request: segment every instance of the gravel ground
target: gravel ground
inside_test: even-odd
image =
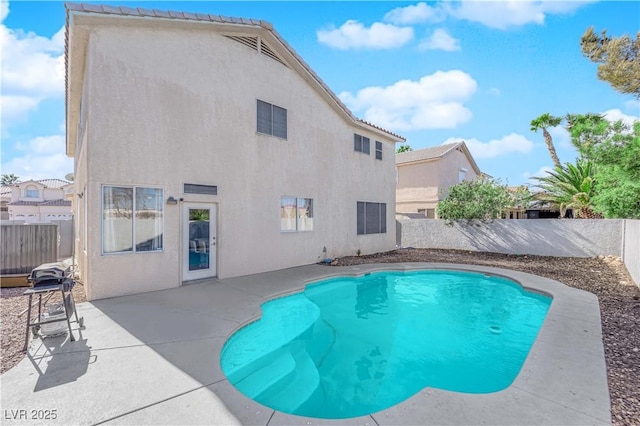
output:
[[[564,258],[524,255],[511,255],[450,250],[420,249],[403,249],[373,255],[339,258],[332,263],[342,266],[366,263],[433,262],[471,264],[511,269],[539,275],[559,281],[567,285],[594,293],[598,297],[601,311],[603,336],[610,394],[612,419],[615,426],[630,425],[640,425],[640,288],[634,284],[623,263],[616,257],[580,258]],[[18,316],[26,307],[28,298],[21,296],[26,288],[2,288],[0,292],[1,342],[0,373],[3,373],[18,363],[24,356],[23,350],[26,315]],[[73,290],[76,304],[86,300],[82,284],[76,284]]]
[[[26,323],[26,312],[20,315],[27,307],[28,303],[28,297],[22,295],[29,287],[0,288],[0,317],[1,321],[0,326],[1,331],[0,340],[1,347],[0,358],[0,373],[4,373],[15,365],[24,358],[23,348],[25,339]],[[74,300],[76,304],[86,301],[84,289],[81,284],[75,283],[73,290]],[[51,298],[49,303],[58,302],[62,300],[58,291]],[[72,324],[72,328],[77,326],[77,324]],[[38,306],[33,306],[36,310]],[[37,300],[34,296],[33,301]]]

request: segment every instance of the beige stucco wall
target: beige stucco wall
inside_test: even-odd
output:
[[[467,156],[462,151],[452,150],[442,157],[413,163],[397,164],[398,181],[396,192],[396,213],[417,213],[419,209],[426,209],[435,208],[438,202],[447,196],[449,187],[459,183],[459,170],[464,167],[467,171],[464,180],[472,180],[478,177]]]
[[[394,142],[358,128],[333,109],[294,71],[271,59],[215,32],[175,27],[171,28],[93,28],[91,35],[88,71],[92,76],[88,84],[87,139],[77,156],[76,177],[86,187],[88,231],[85,264],[89,299],[93,299],[178,286],[182,280],[181,206],[164,205],[164,251],[160,253],[101,255],[101,185],[126,185],[162,188],[165,195],[190,201],[214,201],[218,208],[218,277],[225,278],[312,263],[321,260],[323,246],[330,257],[389,250],[395,247],[394,197],[395,191]],[[280,231],[280,198],[283,194],[314,199],[314,231],[287,234]],[[256,98],[288,109],[288,140],[256,133]],[[387,234],[356,236],[356,201],[387,202]],[[196,196],[182,193],[183,183],[218,185],[218,196]],[[353,132],[371,137],[372,156],[353,151]],[[383,161],[375,160],[375,140],[383,141]]]
[[[87,285],[91,280],[91,272],[88,266],[88,254],[91,248],[100,250],[89,236],[100,233],[100,218],[94,218],[90,227],[88,222],[87,207],[92,204],[101,204],[100,194],[94,194],[87,191],[88,177],[87,169],[88,165],[87,153],[91,150],[87,142],[91,120],[90,120],[92,109],[89,99],[92,98],[91,84],[93,78],[90,72],[86,72],[83,77],[81,105],[82,112],[79,124],[78,140],[76,144],[74,163],[74,183],[75,191],[73,203],[74,207],[74,233],[75,237],[74,242],[75,246],[74,253],[76,261],[76,271],[85,287],[86,294],[89,299],[93,299],[93,289]],[[92,69],[91,55],[86,58],[86,69]],[[91,39],[89,41],[88,51],[94,47]],[[70,56],[79,53],[71,51]]]

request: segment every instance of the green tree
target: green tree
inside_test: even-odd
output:
[[[640,98],[640,31],[633,40],[628,34],[620,37],[609,37],[604,29],[599,36],[594,31],[594,27],[589,27],[581,38],[581,49],[583,54],[593,62],[598,63],[597,75],[599,79],[607,82],[617,91],[634,95],[636,98]]]
[[[595,192],[592,198],[593,210],[603,213],[606,218],[640,218],[640,121],[635,121],[632,126],[620,121],[610,122],[600,115],[593,114],[569,115],[567,119],[567,129],[570,133],[572,142],[582,158],[590,160],[596,165],[595,180]]]
[[[588,160],[578,160],[575,165],[570,163],[560,167],[556,167],[554,171],[548,172],[546,176],[533,178],[539,182],[537,186],[541,191],[536,194],[535,199],[542,204],[549,205],[560,210],[560,216],[565,218],[567,209],[571,209],[575,212],[574,217],[583,218],[593,218],[602,217],[593,211],[593,198],[595,194],[595,171],[594,164]]]
[[[19,182],[19,177],[12,173],[8,174],[2,174],[1,177],[1,185],[4,186],[12,184]]]
[[[551,157],[556,167],[561,167],[560,161],[558,157],[554,146],[552,137],[546,128],[555,127],[561,124],[563,119],[560,117],[553,116],[548,113],[545,113],[530,122],[532,132],[536,132],[541,129]]]
[[[488,179],[477,179],[470,181],[464,181],[449,188],[449,192],[446,198],[438,203],[437,210],[438,217],[451,221],[456,220],[491,220],[500,217],[503,212],[514,206],[514,199],[510,193],[506,185],[502,185],[498,180]]]
[[[408,145],[403,145],[399,147],[396,152],[399,153],[407,152],[412,151],[412,148]]]

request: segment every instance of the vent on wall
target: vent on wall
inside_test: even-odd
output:
[[[257,37],[241,36],[225,36],[228,38],[238,42],[253,49],[257,51],[258,49],[258,41]]]
[[[184,183],[183,193],[188,194],[192,194],[213,195],[217,195],[217,186],[196,184]]]
[[[286,64],[268,47],[269,46],[263,42],[265,41],[260,40],[260,52],[269,57],[286,66]]]
[[[230,39],[240,43],[256,51],[258,51],[268,57],[280,63],[285,66],[287,66],[283,60],[278,57],[276,53],[261,39],[259,41],[258,37],[246,36],[232,36],[228,35],[224,36]]]

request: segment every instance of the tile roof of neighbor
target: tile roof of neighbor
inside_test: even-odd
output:
[[[229,17],[218,15],[185,12],[165,11],[154,9],[122,7],[116,7],[104,5],[81,3],[64,3],[67,11],[65,38],[65,90],[68,94],[68,68],[69,20],[69,12],[73,11],[135,17],[156,18],[212,22],[237,24],[251,26],[259,26],[271,32],[305,69],[352,119],[389,135],[402,141],[407,141],[404,137],[354,116],[351,112],[315,72],[278,33],[270,22],[262,20],[243,18]]]
[[[71,206],[71,201],[60,199],[55,200],[41,201],[40,202],[36,201],[18,201],[9,203],[9,205],[14,206]]]
[[[451,150],[455,149],[464,142],[458,142],[449,144],[437,146],[419,150],[405,152],[396,154],[396,164],[400,164],[405,163],[433,159],[441,157]]]
[[[36,181],[46,186],[47,188],[51,188],[55,189],[60,188],[71,183],[67,181],[59,179],[45,179],[41,180]]]

